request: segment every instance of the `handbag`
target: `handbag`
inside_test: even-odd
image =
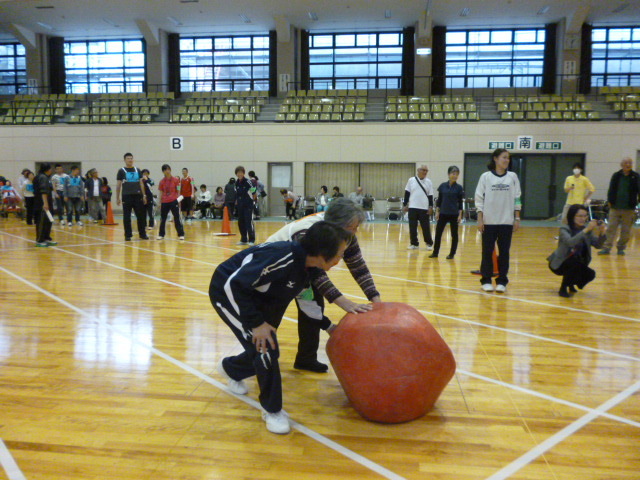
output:
[[[267,193],[263,190],[260,191],[260,196],[263,198],[267,196]]]

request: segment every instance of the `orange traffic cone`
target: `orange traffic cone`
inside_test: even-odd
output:
[[[221,233],[218,233],[214,235],[221,236],[229,236],[234,235],[236,234],[231,232],[230,221],[229,217],[228,208],[225,206],[223,210],[223,214],[222,229]]]
[[[495,247],[492,255],[493,265],[493,275],[495,276],[499,275],[498,259],[498,255],[497,250]]]
[[[107,216],[106,221],[102,224],[105,225],[118,225],[118,224],[114,222],[113,212],[112,209],[110,200],[107,204]]]

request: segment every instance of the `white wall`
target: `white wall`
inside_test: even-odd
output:
[[[268,162],[294,162],[294,190],[302,193],[304,182],[304,162],[412,162],[429,164],[429,176],[435,184],[446,180],[446,168],[454,163],[463,169],[464,153],[491,152],[488,141],[515,141],[518,135],[532,135],[535,141],[563,141],[563,153],[586,153],[587,175],[599,191],[594,197],[603,199],[612,173],[618,169],[621,157],[630,156],[635,160],[640,143],[640,123],[630,122],[495,123],[480,122],[476,123],[430,123],[412,124],[402,123],[317,124],[182,125],[170,124],[136,125],[100,125],[0,126],[0,174],[15,180],[23,168],[34,168],[35,161],[64,162],[81,162],[84,170],[94,167],[114,185],[117,171],[123,165],[122,156],[127,151],[134,153],[137,167],[149,169],[155,179],[161,178],[161,164],[169,163],[176,175],[186,165],[198,184],[205,183],[212,188],[225,184],[237,165],[242,165],[266,180]],[[169,139],[173,136],[184,137],[184,151],[171,151]]]

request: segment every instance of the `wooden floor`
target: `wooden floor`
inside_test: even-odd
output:
[[[358,237],[384,301],[406,302],[418,308],[435,326],[454,352],[459,369],[430,414],[416,421],[397,425],[368,423],[351,408],[334,374],[301,373],[292,369],[297,334],[293,307],[280,329],[285,408],[295,422],[291,435],[279,436],[267,432],[258,412],[256,381],[250,381],[250,394],[242,398],[227,393],[214,367],[221,358],[239,350],[236,340],[212,309],[206,291],[215,266],[238,250],[238,237],[216,237],[221,222],[198,221],[186,227],[187,241],[178,243],[171,223],[166,240],[124,242],[122,226],[54,227],[57,248],[35,249],[33,229],[14,219],[0,219],[0,464],[0,479],[120,479],[367,479],[382,478],[474,480],[511,478],[525,480],[640,479],[640,231],[636,228],[626,256],[594,257],[597,280],[571,299],[557,297],[558,279],[548,271],[544,258],[554,249],[557,228],[525,227],[514,236],[509,287],[506,294],[484,294],[471,270],[479,266],[480,241],[474,226],[461,227],[461,244],[455,261],[447,261],[448,235],[439,259],[429,259],[427,250],[408,251],[408,225],[376,223],[362,226]],[[329,274],[346,295],[359,300],[363,295],[342,263]],[[259,241],[282,226],[283,222],[257,222]],[[343,314],[332,304],[327,314],[337,321]]]

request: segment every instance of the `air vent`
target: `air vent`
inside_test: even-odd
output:
[[[51,5],[47,5],[49,6],[37,6],[34,8],[39,9],[54,9],[55,7]]]

